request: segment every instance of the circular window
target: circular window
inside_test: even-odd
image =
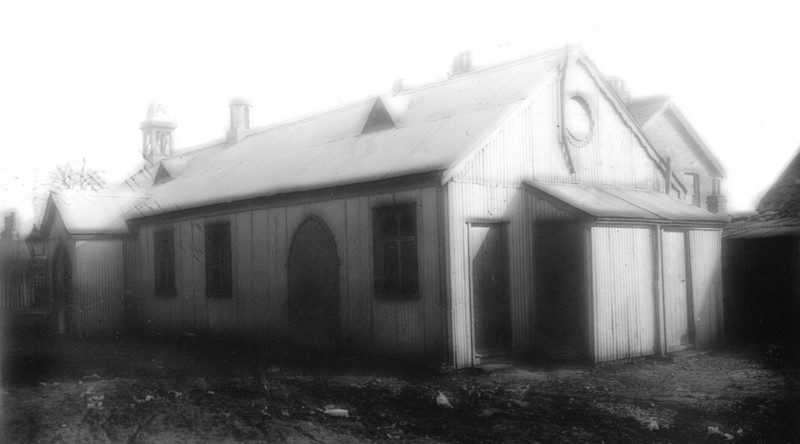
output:
[[[579,96],[572,96],[566,105],[565,114],[565,124],[567,132],[574,141],[579,142],[585,142],[591,135],[593,128],[593,122],[591,112],[588,104],[584,98]]]

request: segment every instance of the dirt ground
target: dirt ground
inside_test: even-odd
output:
[[[674,362],[651,359],[640,359],[593,366],[523,363],[507,368],[445,372],[363,360],[348,355],[295,357],[289,353],[255,352],[253,347],[230,343],[200,344],[196,340],[120,339],[83,340],[8,334],[2,344],[2,431],[0,442],[127,442],[309,442],[328,443],[385,442],[800,442],[800,379],[796,367],[785,363],[780,347],[692,354]]]

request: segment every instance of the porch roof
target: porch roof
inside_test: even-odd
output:
[[[525,183],[536,191],[545,195],[558,204],[565,205],[597,219],[620,219],[657,221],[664,222],[695,222],[725,224],[726,217],[714,214],[664,193],[655,190],[625,189],[578,184],[553,183],[526,181]]]

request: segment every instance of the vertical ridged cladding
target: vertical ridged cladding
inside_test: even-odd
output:
[[[123,329],[123,308],[124,290],[123,267],[123,241],[119,238],[104,240],[76,240],[76,260],[73,264],[73,299],[76,333],[80,336],[102,333],[111,333]]]
[[[663,189],[664,178],[656,164],[646,151],[642,141],[637,137],[633,130],[634,123],[626,118],[613,104],[611,100],[596,84],[587,67],[580,63],[572,64],[566,75],[564,87],[564,101],[568,100],[573,96],[580,96],[588,103],[594,127],[591,136],[584,143],[569,143],[569,150],[575,167],[576,177],[580,183],[628,188]]]
[[[473,337],[469,237],[469,222],[475,222],[504,224],[507,238],[508,273],[511,313],[512,345],[517,354],[532,351],[533,339],[531,296],[531,222],[525,210],[525,194],[522,188],[458,182],[449,182],[448,187],[449,208],[450,281],[453,359],[457,368],[475,364]]]
[[[591,232],[592,250],[593,310],[595,314],[594,337],[594,354],[596,362],[606,361],[652,354],[655,349],[655,316],[653,279],[654,273],[654,237],[652,229],[633,227],[592,227]]]
[[[245,334],[260,337],[265,333],[275,337],[289,335],[288,305],[287,257],[294,231],[309,217],[319,218],[327,225],[334,237],[340,262],[339,270],[341,330],[346,343],[374,348],[377,352],[397,356],[433,357],[441,352],[444,316],[441,305],[439,217],[439,195],[436,187],[423,187],[410,190],[300,203],[289,206],[273,206],[220,215],[209,215],[141,227],[137,245],[142,257],[138,301],[143,310],[140,319],[153,329]],[[420,293],[418,297],[405,299],[379,299],[374,296],[372,278],[373,250],[372,239],[372,211],[377,205],[414,202],[417,206],[418,254],[420,278]],[[231,223],[233,294],[231,298],[208,298],[205,293],[205,248],[204,225],[221,219]],[[153,290],[153,232],[173,229],[175,244],[176,296],[155,296]]]
[[[722,340],[723,324],[721,269],[721,230],[689,230],[690,267],[695,331],[695,347],[707,347],[719,344]]]

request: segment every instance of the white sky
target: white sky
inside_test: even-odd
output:
[[[250,121],[257,126],[391,91],[393,80],[405,77],[407,84],[421,83],[445,76],[456,53],[471,48],[476,65],[495,63],[570,44],[580,44],[603,73],[624,78],[634,96],[669,93],[727,170],[726,192],[731,210],[749,210],[790,160],[800,142],[800,37],[794,8],[778,2],[720,2],[676,1],[655,3],[608,1],[488,2],[378,1],[291,2],[226,1],[214,2],[137,1],[133,2],[6,2],[0,5],[0,125],[3,135],[0,168],[0,211],[15,207],[22,218],[30,218],[33,189],[59,163],[85,158],[89,166],[104,171],[108,182],[118,182],[141,161],[141,124],[150,101],[161,101],[178,124],[176,142],[180,148],[223,136],[228,122],[228,103],[233,96],[245,96],[255,104]]]

